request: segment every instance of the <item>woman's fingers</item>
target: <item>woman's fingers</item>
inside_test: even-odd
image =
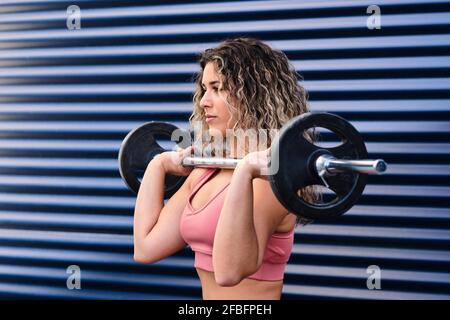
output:
[[[193,150],[193,146],[190,146],[182,150],[184,156],[188,156],[191,155],[191,154]]]

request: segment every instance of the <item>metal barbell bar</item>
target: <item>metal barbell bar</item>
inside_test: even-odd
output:
[[[353,172],[369,174],[380,174],[386,171],[387,165],[385,161],[381,159],[371,160],[372,159],[360,160],[355,160],[339,159],[326,155],[320,155],[316,161],[316,169],[319,175],[323,170],[327,174],[331,174],[341,172]],[[220,168],[231,169],[236,167],[242,159],[223,158],[215,157],[184,157],[182,164],[185,166],[190,166],[208,168]]]

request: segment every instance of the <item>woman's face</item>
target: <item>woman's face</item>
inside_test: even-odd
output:
[[[209,127],[211,136],[220,132],[224,138],[227,130],[235,125],[230,120],[232,116],[227,106],[226,101],[228,94],[228,92],[222,89],[221,80],[220,75],[216,72],[214,63],[207,63],[203,71],[202,86],[205,91],[203,96],[200,102],[200,106],[204,109],[205,119]]]

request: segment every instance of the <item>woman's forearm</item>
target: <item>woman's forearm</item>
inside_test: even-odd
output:
[[[220,216],[217,227],[214,241],[213,254],[213,261],[216,279],[226,279],[218,282],[229,282],[233,283],[254,272],[257,267],[258,261],[258,244],[253,217],[253,188],[252,183],[253,179],[250,171],[246,169],[245,165],[238,165],[234,172]]]
[[[163,197],[164,189],[165,172],[160,161],[154,159],[149,164],[142,180],[140,188],[137,197],[134,215],[134,242],[135,254],[146,250],[142,246],[145,239],[158,221],[159,215],[164,205]]]

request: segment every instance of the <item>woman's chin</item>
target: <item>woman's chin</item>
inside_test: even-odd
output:
[[[217,126],[211,125],[209,125],[208,131],[209,135],[214,136],[225,137],[225,130]]]

